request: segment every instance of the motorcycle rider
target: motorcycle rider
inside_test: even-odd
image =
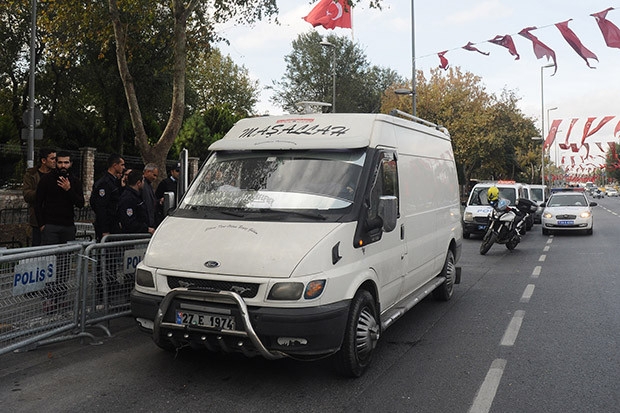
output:
[[[524,235],[525,231],[524,225],[524,221],[523,221],[525,214],[521,212],[518,208],[510,207],[510,201],[499,197],[500,193],[498,187],[493,186],[488,189],[487,194],[487,198],[489,205],[496,209],[501,210],[508,209],[514,212],[516,216],[515,219],[515,223],[517,230],[520,235]]]

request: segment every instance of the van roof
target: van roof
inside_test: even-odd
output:
[[[384,114],[328,114],[316,113],[307,114],[256,117],[243,119],[237,122],[225,136],[211,145],[208,150],[283,150],[306,149],[352,149],[380,145],[395,145],[395,142],[389,142],[390,138],[389,134],[381,137],[382,141],[377,140],[379,124],[390,124],[416,130],[443,139],[450,140],[449,136],[433,128],[415,122]]]

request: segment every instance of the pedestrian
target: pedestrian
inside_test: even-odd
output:
[[[156,221],[158,225],[166,216],[168,211],[164,211],[164,193],[169,192],[174,192],[174,203],[173,207],[178,203],[177,192],[177,186],[180,173],[180,163],[177,163],[170,171],[170,175],[165,179],[160,182],[156,189],[155,194],[157,201],[157,214]]]
[[[158,167],[153,163],[149,163],[144,167],[143,176],[142,198],[144,202],[147,214],[147,218],[148,226],[154,228],[156,227],[155,214],[157,201],[152,184],[158,178]]]
[[[116,213],[119,199],[122,191],[121,178],[124,171],[125,165],[124,159],[118,154],[111,154],[107,160],[107,169],[103,176],[96,181],[93,187],[90,197],[90,205],[95,213],[95,221],[94,223],[96,239],[99,243],[105,235],[121,232]]]
[[[28,168],[23,178],[23,196],[29,207],[29,223],[31,227],[32,237],[32,246],[37,246],[41,245],[41,232],[37,221],[35,212],[36,194],[36,190],[41,177],[56,168],[56,150],[51,148],[41,148],[38,153],[40,165],[37,167]]]
[[[141,195],[141,191],[144,184],[142,171],[134,170],[128,175],[126,188],[121,195],[119,200],[117,214],[120,224],[122,233],[148,233],[153,234],[154,228],[148,226],[146,208]]]
[[[37,187],[35,209],[36,218],[41,231],[41,245],[61,244],[74,240],[76,235],[74,217],[74,207],[82,208],[85,203],[81,180],[68,172],[72,165],[70,153],[66,151],[58,151],[56,159],[56,168],[49,173],[42,176]]]

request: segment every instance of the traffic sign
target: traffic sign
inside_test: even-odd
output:
[[[34,109],[34,126],[36,127],[40,126],[43,119],[43,115],[39,107],[35,106]],[[29,109],[25,111],[24,111],[23,115],[22,120],[25,126],[30,126],[30,111]]]

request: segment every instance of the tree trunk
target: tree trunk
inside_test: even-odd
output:
[[[144,163],[157,163],[160,173],[156,184],[165,177],[166,171],[165,162],[169,151],[182,125],[185,105],[186,49],[186,25],[187,19],[196,6],[199,0],[191,0],[185,8],[181,0],[172,0],[172,12],[174,20],[173,37],[173,51],[174,55],[173,72],[173,88],[171,110],[167,123],[161,135],[155,145],[150,145],[144,126],[133,79],[129,70],[126,55],[127,38],[126,25],[121,20],[117,0],[108,0],[110,15],[113,26],[116,45],[116,53],[119,72],[124,88],[135,137],[135,142],[141,154]]]

